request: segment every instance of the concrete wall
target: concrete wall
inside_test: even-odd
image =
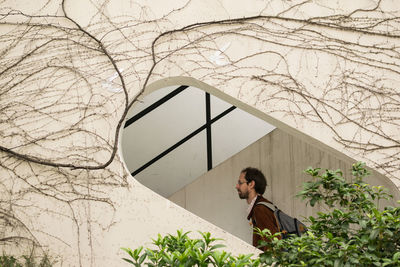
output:
[[[268,184],[265,196],[283,210],[298,218],[308,217],[316,212],[319,208],[312,208],[303,201],[295,196],[302,189],[302,183],[308,180],[309,176],[302,172],[309,166],[325,169],[341,169],[346,177],[350,177],[350,169],[354,161],[345,156],[335,155],[322,147],[318,147],[286,133],[279,129],[276,129],[270,133],[229,159],[219,165],[173,195],[169,199],[188,210],[246,241],[251,243],[251,230],[246,218],[247,201],[239,200],[235,187],[240,171],[248,166],[260,168],[266,176]],[[366,181],[374,185],[383,185],[390,190],[396,199],[400,199],[399,191],[390,180],[377,172],[373,171]]]
[[[287,133],[310,136],[315,140],[347,155],[365,161],[389,176],[400,188],[399,121],[400,58],[398,53],[397,22],[392,16],[400,16],[400,7],[393,1],[313,1],[300,4],[296,1],[257,1],[221,0],[163,1],[159,0],[115,1],[5,0],[0,3],[2,14],[0,56],[0,208],[3,215],[0,221],[1,250],[6,247],[13,251],[37,247],[59,257],[58,266],[118,266],[123,264],[121,247],[147,245],[157,233],[174,233],[176,229],[209,231],[215,236],[226,239],[228,250],[237,253],[253,252],[254,248],[151,191],[131,177],[121,155],[120,134],[129,109],[141,93],[173,85],[188,85],[203,89],[224,100],[261,118]],[[227,171],[214,174],[229,179],[227,186],[218,179],[203,183],[209,187],[200,202],[190,204],[208,208],[211,215],[238,209],[238,216],[223,220],[242,222],[241,202],[230,202],[236,197],[233,188],[240,168],[247,165],[261,167],[272,179],[273,199],[285,209],[292,209],[294,189],[302,178],[292,180],[299,171],[314,161],[321,166],[334,160],[324,154],[310,154],[311,146],[304,144],[293,146],[280,135],[282,142],[266,141],[272,144],[272,153],[267,149],[257,149],[242,158],[233,157],[231,166],[220,165]],[[221,199],[208,198],[214,190]],[[346,24],[336,18],[347,17]],[[232,193],[230,197],[222,189]]]

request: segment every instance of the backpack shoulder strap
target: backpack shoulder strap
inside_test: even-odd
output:
[[[256,205],[263,205],[270,209],[274,213],[274,217],[278,230],[278,232],[281,232],[281,226],[279,221],[275,213],[277,212],[275,211],[279,211],[278,207],[276,206],[272,203],[267,202],[263,201],[259,201],[261,202],[256,203]]]
[[[272,203],[261,201],[255,204],[258,205],[260,204],[265,206],[272,210],[274,213],[276,209],[277,210],[278,208]]]

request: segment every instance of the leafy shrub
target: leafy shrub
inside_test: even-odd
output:
[[[259,259],[252,259],[250,255],[244,255],[234,256],[227,252],[218,250],[220,248],[225,246],[221,244],[215,244],[215,242],[221,239],[212,238],[210,233],[200,233],[202,237],[201,239],[192,239],[188,237],[188,232],[184,233],[178,229],[176,236],[170,234],[164,237],[159,234],[157,239],[153,239],[153,243],[156,248],[154,249],[140,247],[134,250],[127,248],[121,248],[129,254],[130,258],[122,258],[127,262],[137,267],[145,265],[149,267],[168,266],[177,266],[181,267],[197,266],[201,267],[206,266],[230,267],[253,266],[255,267],[260,265]]]
[[[363,178],[369,174],[363,163],[357,163],[352,166],[353,182],[346,182],[340,170],[328,170],[320,175],[320,169],[309,168],[305,172],[313,177],[313,181],[305,183],[304,190],[297,195],[307,200],[310,205],[322,204],[329,208],[329,212],[318,212],[317,217],[309,216],[309,232],[301,237],[294,237],[281,241],[276,238],[278,234],[272,235],[266,230],[258,233],[271,242],[262,241],[259,245],[269,247],[260,257],[261,262],[269,265],[275,262],[282,266],[400,266],[400,207],[386,207],[382,210],[378,209],[379,200],[392,198],[381,186],[372,187],[364,182]]]

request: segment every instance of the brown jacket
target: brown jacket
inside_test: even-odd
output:
[[[257,205],[258,202],[266,202],[273,203],[266,199],[261,196],[257,196],[257,198],[247,218],[249,221],[251,218],[251,222],[253,226],[253,231],[256,227],[262,230],[266,228],[270,230],[271,234],[279,232],[279,229],[273,211],[264,205],[261,204]],[[258,246],[258,242],[262,239],[259,235],[253,232],[253,246]],[[260,248],[264,250],[266,249]]]

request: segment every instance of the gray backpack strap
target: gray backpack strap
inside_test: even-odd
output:
[[[267,207],[273,211],[274,212],[276,212],[274,211],[278,209],[277,208],[274,204],[267,202],[262,201],[257,203],[256,204],[256,205],[261,204]]]
[[[273,210],[275,220],[276,222],[276,224],[278,228],[278,232],[281,232],[281,226],[279,222],[277,216],[276,218],[276,214],[275,214],[278,209],[273,203],[266,202],[262,201],[259,202],[255,204],[257,205],[260,204],[265,206],[271,210],[272,212]]]

